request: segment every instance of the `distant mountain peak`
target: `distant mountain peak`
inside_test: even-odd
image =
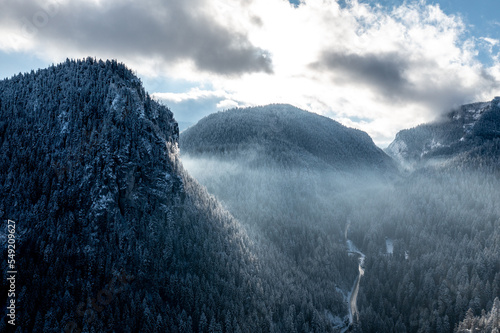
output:
[[[452,110],[442,119],[433,123],[425,124],[409,129],[398,132],[395,139],[385,151],[407,168],[413,168],[439,160],[446,164],[450,163],[463,162],[472,158],[477,159],[496,157],[498,153],[497,148],[500,137],[500,97],[496,97],[488,102],[478,102],[464,105]]]
[[[305,111],[288,104],[272,104],[265,106],[233,109],[209,115],[181,134],[180,143],[181,153],[189,155],[207,155],[223,153],[227,157],[235,157],[257,152],[254,156],[258,159],[253,161],[256,165],[263,164],[276,163],[287,166],[326,166],[343,169],[368,167],[382,170],[392,167],[392,161],[382,150],[375,146],[372,140],[366,133],[356,129],[348,128],[329,118],[313,113]]]

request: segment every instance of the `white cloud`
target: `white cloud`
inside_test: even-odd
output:
[[[262,27],[249,30],[249,38],[253,43],[270,51],[274,66],[274,75],[253,75],[237,82],[215,79],[215,86],[222,90],[231,87],[237,99],[248,103],[263,104],[274,102],[285,102],[329,116],[346,124],[366,131],[382,146],[390,142],[398,130],[432,120],[450,108],[468,102],[492,98],[498,85],[497,80],[476,60],[476,46],[473,40],[465,40],[463,36],[466,28],[459,16],[446,16],[438,6],[427,5],[423,2],[404,4],[389,11],[381,7],[375,8],[353,1],[349,7],[341,8],[335,1],[309,2],[293,9],[282,1],[254,0],[249,10],[260,16]],[[361,118],[365,120],[359,123],[352,120]]]
[[[238,102],[231,99],[226,99],[221,101],[215,106],[220,110],[225,110],[241,107],[243,106],[238,103]]]
[[[227,98],[231,96],[223,90],[214,91],[212,90],[203,90],[199,88],[193,88],[189,91],[184,93],[172,93],[168,92],[162,93],[152,93],[153,97],[163,100],[178,103],[190,100],[194,100],[212,98]]]
[[[480,37],[481,40],[483,40],[493,46],[497,45],[499,42],[499,40],[491,38],[485,37]]]
[[[437,5],[427,5],[424,1],[408,2],[391,9],[349,1],[349,6],[343,7],[333,0],[307,1],[296,8],[283,0],[249,0],[238,2],[227,0],[146,1],[139,5],[129,0],[93,1],[59,1],[58,11],[45,22],[39,21],[36,36],[23,36],[23,17],[32,20],[43,2],[24,0],[24,7],[11,1],[9,9],[0,13],[0,49],[33,52],[55,61],[71,57],[95,56],[117,58],[147,76],[166,76],[199,84],[200,88],[181,93],[155,93],[156,97],[178,105],[195,101],[213,102],[213,108],[222,109],[234,106],[261,105],[271,103],[287,103],[334,118],[347,125],[365,130],[382,146],[388,144],[398,130],[431,120],[449,108],[466,102],[489,99],[497,95],[499,64],[487,69],[477,59],[479,42],[497,45],[498,41],[490,38],[464,39],[466,27],[460,17],[446,15]]]
[[[7,50],[38,52],[41,56],[58,59],[70,56],[86,56],[90,53],[106,57],[115,57],[119,55],[135,64],[139,58],[150,57],[157,60],[164,66],[184,68],[205,72],[233,76],[248,72],[272,72],[272,66],[265,50],[251,44],[246,36],[246,32],[236,25],[214,19],[212,6],[206,0],[146,0],[139,2],[129,0],[89,1],[77,0],[52,0],[48,6],[46,1],[38,0],[25,0],[21,2],[11,0],[0,10],[0,32],[11,37],[0,43],[0,49]]]

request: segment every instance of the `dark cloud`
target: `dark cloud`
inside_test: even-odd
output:
[[[378,98],[384,102],[394,104],[418,103],[426,106],[437,113],[447,112],[450,108],[473,101],[482,91],[480,90],[499,86],[499,82],[492,76],[483,71],[480,76],[482,80],[479,84],[472,86],[461,78],[458,73],[439,70],[439,64],[431,59],[410,60],[407,54],[394,52],[388,53],[371,53],[363,54],[343,53],[332,51],[324,51],[319,60],[310,67],[318,71],[326,71],[331,74],[332,80],[337,84],[348,84],[366,86],[378,93]],[[409,79],[411,73],[419,75],[419,83],[417,84]]]
[[[311,66],[317,69],[326,69],[331,71],[345,81],[349,83],[355,82],[369,85],[386,94],[390,95],[397,94],[401,89],[405,89],[408,83],[405,77],[404,73],[408,67],[408,62],[395,53],[389,53],[375,54],[371,53],[362,55],[350,53],[343,53],[332,51],[328,51],[323,53],[319,62]]]
[[[133,1],[129,0],[113,1],[103,1],[99,6],[91,2],[69,1],[56,6],[51,11],[42,9],[44,3],[33,0],[8,1],[7,8],[0,13],[0,20],[8,19],[22,22],[22,32],[29,38],[37,38],[39,43],[66,49],[73,49],[91,54],[114,54],[116,58],[123,56],[155,57],[170,63],[189,59],[201,70],[224,75],[237,75],[247,72],[272,72],[272,63],[268,52],[251,44],[244,33],[232,31],[215,21],[206,9],[205,0],[171,0],[167,1],[157,0]],[[43,15],[44,10],[49,15]]]

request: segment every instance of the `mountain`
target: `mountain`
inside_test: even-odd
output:
[[[440,122],[401,132],[395,144],[401,160],[418,168],[418,172],[399,174],[384,163],[377,163],[377,152],[359,131],[351,131],[323,117],[312,115],[289,106],[275,105],[251,109],[236,109],[209,116],[180,135],[180,151],[184,167],[247,228],[259,236],[260,246],[287,265],[283,280],[301,281],[299,290],[311,290],[324,309],[332,309],[343,299],[345,307],[330,311],[330,321],[336,331],[374,332],[452,332],[456,329],[467,330],[473,325],[491,328],[495,322],[500,294],[500,207],[497,199],[500,195],[498,172],[486,172],[485,168],[495,169],[496,120],[498,102],[493,102],[464,106]],[[431,168],[444,160],[450,168]],[[486,162],[487,167],[475,167]]]
[[[400,131],[393,142],[387,147],[386,152],[405,166],[412,168],[416,166],[443,164],[475,165],[488,164],[492,166],[497,165],[500,154],[500,96],[489,102],[476,103],[464,105],[449,112],[444,118],[434,123],[420,125],[414,128]]]
[[[236,158],[242,157],[246,159],[253,156],[249,162],[253,165],[274,164],[291,167],[332,167],[339,170],[346,170],[356,168],[365,168],[385,171],[394,167],[392,161],[382,150],[377,147],[366,133],[352,128],[348,128],[329,118],[305,111],[287,104],[275,104],[266,106],[237,109],[233,109],[209,115],[183,132],[180,141],[181,150],[183,155],[204,156],[219,154]]]
[[[141,82],[126,66],[115,61],[99,61],[89,58],[84,60],[74,60],[0,81],[0,216],[3,220],[0,236],[4,277],[0,285],[0,332],[12,327],[6,320],[14,320],[18,332],[252,332],[287,331],[287,327],[304,327],[304,331],[332,331],[325,310],[338,312],[346,310],[334,292],[317,297],[320,286],[310,289],[298,288],[300,279],[290,271],[286,259],[267,249],[260,249],[258,240],[251,239],[246,229],[223,208],[217,200],[184,171],[177,152],[179,129],[170,110],[152,100],[142,87]],[[14,296],[9,296],[13,281],[7,279],[7,259],[13,259],[11,270],[16,268]],[[15,240],[15,253],[8,249],[13,233]],[[15,301],[15,314],[5,305]]]
[[[268,126],[269,114],[262,111],[261,128],[244,131],[231,118],[233,133],[223,138],[225,122],[215,122],[203,133],[214,133],[213,148],[200,139],[186,155],[177,144],[185,142],[171,111],[150,98],[132,71],[116,61],[99,61],[89,58],[65,63],[0,81],[0,241],[3,272],[0,287],[0,332],[297,332],[459,332],[477,328],[494,333],[497,325],[500,291],[500,185],[495,165],[498,100],[457,110],[456,117],[432,125],[434,138],[457,149],[448,154],[437,148],[414,163],[422,167],[441,160],[468,168],[425,168],[400,178],[376,157],[379,153],[358,132],[333,126],[327,118],[317,118],[331,125],[318,124],[302,111],[292,111],[298,120],[288,120],[282,106],[272,106],[276,121]],[[339,153],[328,157],[326,142]],[[347,147],[333,141],[339,133]],[[254,130],[258,133],[249,139],[243,138]],[[464,131],[463,124],[471,124],[470,132]],[[239,137],[241,144],[233,144],[232,137]]]
[[[348,128],[328,118],[287,105],[275,104],[267,106],[229,110],[207,116],[180,134],[180,151],[184,166],[211,193],[246,227],[261,236],[261,245],[285,259],[290,269],[289,275],[295,279],[301,277],[301,289],[312,290],[319,286],[338,301],[336,310],[332,311],[332,305],[327,306],[332,315],[332,321],[340,330],[348,312],[348,296],[359,271],[357,260],[349,255],[345,240],[351,213],[359,209],[359,202],[365,202],[370,196],[379,196],[380,185],[397,176],[397,169],[391,159],[381,149],[377,148],[367,134],[358,130]],[[318,291],[319,296],[325,292]]]

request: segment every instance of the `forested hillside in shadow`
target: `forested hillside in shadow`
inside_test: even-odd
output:
[[[495,298],[500,296],[500,200],[500,178],[494,167],[494,156],[466,154],[450,163],[424,167],[410,173],[381,173],[361,167],[344,170],[319,166],[305,153],[299,155],[300,162],[288,163],[274,158],[293,146],[294,139],[279,143],[287,148],[270,153],[263,149],[258,138],[253,142],[253,151],[245,147],[235,152],[196,150],[197,146],[190,146],[186,154],[181,153],[186,168],[242,222],[263,236],[263,241],[272,245],[306,275],[311,283],[325,283],[324,278],[334,280],[338,292],[347,297],[357,272],[356,262],[352,256],[350,264],[341,260],[346,249],[346,239],[351,240],[366,256],[358,299],[359,320],[354,322],[352,330],[362,332],[451,332],[468,316],[479,316],[492,310]],[[222,132],[226,125],[222,122],[218,131]],[[191,137],[196,131],[196,126],[191,129]]]
[[[378,198],[373,198],[364,204],[371,208],[357,210],[351,221],[352,237],[366,253],[366,273],[360,289],[360,323],[363,332],[390,331],[429,332],[451,332],[470,309],[474,315],[480,315],[483,310],[490,311],[495,297],[500,296],[500,202],[496,199],[500,196],[499,175],[470,171],[449,171],[429,171],[415,174],[397,184]],[[386,238],[391,239],[394,245],[393,254],[386,254]]]
[[[19,273],[16,280],[16,328],[23,332],[248,332],[281,332],[299,330],[306,332],[332,332],[328,313],[345,312],[345,307],[337,294],[320,284],[302,288],[305,277],[295,270],[286,258],[248,234],[247,230],[183,169],[177,152],[178,128],[172,112],[152,99],[142,87],[141,82],[126,66],[115,61],[99,61],[89,58],[84,60],[68,60],[62,64],[0,81],[0,218],[16,221],[16,267]],[[0,230],[2,249],[2,267],[7,267],[7,227],[5,223]],[[0,303],[7,304],[8,280],[4,269],[0,290]],[[7,330],[7,309],[5,305],[0,310],[0,332]],[[342,260],[350,262],[345,253]]]

